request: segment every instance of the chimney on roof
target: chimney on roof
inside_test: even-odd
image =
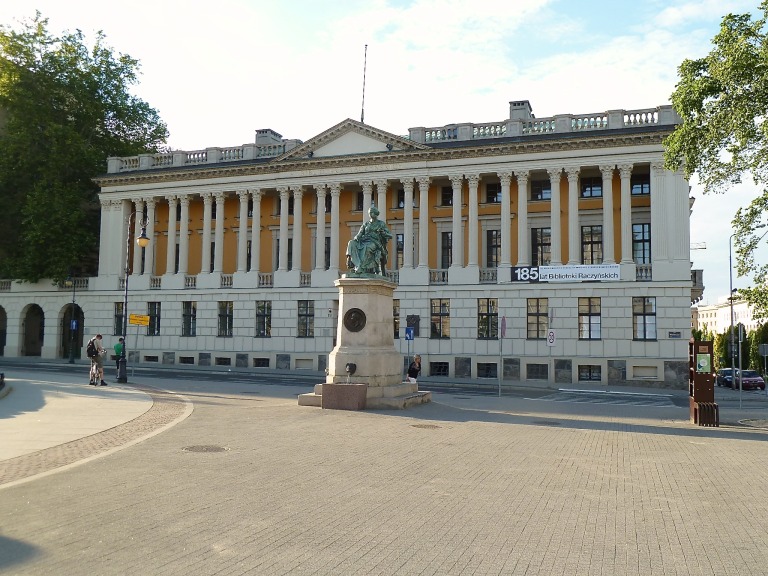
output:
[[[520,101],[510,101],[510,120],[529,120],[534,118],[529,100],[522,100]]]
[[[282,135],[278,133],[271,129],[257,129],[255,136],[255,144],[265,146],[263,145],[267,145],[280,144],[282,141]]]

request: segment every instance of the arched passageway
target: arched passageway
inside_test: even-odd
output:
[[[22,322],[22,345],[21,356],[41,356],[45,333],[45,328],[44,313],[41,307],[35,303],[26,308]]]

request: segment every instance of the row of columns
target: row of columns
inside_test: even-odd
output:
[[[579,166],[548,170],[552,192],[550,208],[551,265],[580,263],[579,188]],[[431,179],[427,176],[400,179],[404,193],[403,236],[404,240],[403,268],[428,268],[428,192]],[[603,263],[616,264],[614,249],[613,176],[617,168],[620,174],[621,230],[621,263],[632,263],[631,198],[630,180],[633,165],[600,166],[603,182]],[[526,266],[531,262],[528,204],[529,171],[505,171],[497,174],[501,184],[500,215],[501,239],[500,267],[512,266],[511,241],[511,179],[516,178],[519,196],[527,200],[518,202],[517,266]],[[453,174],[448,177],[452,188],[452,267],[463,267],[465,260],[463,237],[462,196],[464,180],[468,183],[468,216],[469,240],[467,245],[466,266],[479,266],[478,217],[480,175]],[[261,229],[249,230],[252,226],[260,226],[263,189],[239,190],[239,219],[237,272],[248,270],[247,241],[251,231],[250,271],[259,271]],[[221,273],[223,262],[224,212],[225,192],[201,193],[204,205],[203,220],[201,270]],[[302,244],[304,186],[277,186],[280,203],[278,271],[288,271],[288,245],[291,235],[297,255]],[[315,270],[325,269],[326,213],[326,194],[331,194],[330,251],[329,269],[339,270],[339,200],[343,185],[336,183],[314,185],[317,201],[317,226],[315,244]],[[175,214],[180,204],[178,274],[186,274],[188,270],[189,236],[189,197],[184,195],[166,197],[169,208],[168,245],[166,256],[166,271],[174,271],[176,260],[176,235]],[[375,185],[378,206],[385,206],[389,180],[360,182],[363,192],[363,220],[367,219]],[[561,253],[561,220],[560,183],[564,174],[568,182],[568,252],[566,260]],[[134,200],[137,214],[147,213],[147,233],[151,239],[154,234],[156,198]],[[414,263],[414,186],[418,187],[419,199],[418,263]],[[154,271],[153,250],[146,250],[142,274],[150,274]],[[134,250],[133,273],[141,271],[141,251]],[[293,227],[289,222],[289,201],[292,194],[294,200]],[[212,232],[216,249],[210,271]],[[252,199],[252,224],[248,225],[248,204]],[[216,202],[215,229],[212,231],[212,205]],[[300,271],[300,258],[294,258],[291,269]],[[662,166],[654,164],[652,170],[661,171]],[[386,208],[379,217],[386,222]]]

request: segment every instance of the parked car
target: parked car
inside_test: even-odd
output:
[[[766,386],[765,382],[758,372],[751,370],[743,370],[739,371],[737,368],[736,373],[736,377],[733,388],[738,389],[739,385],[739,380],[741,380],[741,386],[743,390],[749,390],[756,389],[765,390]]]
[[[728,368],[718,370],[716,377],[716,382],[717,386],[721,386],[732,387],[732,369]]]

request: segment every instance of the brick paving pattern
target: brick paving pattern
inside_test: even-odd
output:
[[[195,406],[194,414],[160,434],[95,461],[0,491],[0,573],[18,575],[311,575],[768,575],[768,501],[763,494],[768,483],[767,432],[730,426],[702,429],[688,423],[687,408],[547,402],[517,398],[461,400],[437,394],[433,403],[402,412],[343,412],[297,407],[294,389],[281,396],[265,387],[253,386],[260,394],[245,395],[223,384],[215,390],[183,390]],[[189,446],[221,446],[222,452],[189,452]]]
[[[145,386],[131,386],[150,395],[154,403],[149,410],[135,419],[102,432],[56,446],[0,462],[0,486],[74,463],[85,458],[97,455],[147,435],[172,422],[183,414],[185,407],[183,399],[173,394]]]

